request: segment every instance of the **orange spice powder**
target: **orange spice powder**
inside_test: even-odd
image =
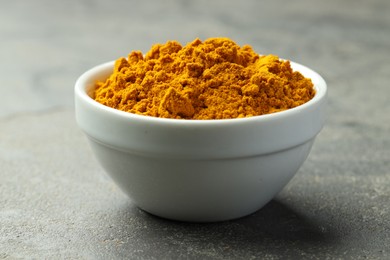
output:
[[[94,94],[94,99],[101,104],[117,109],[136,114],[165,118],[186,119],[227,119],[249,117],[272,113],[292,108],[303,104],[313,98],[315,93],[311,80],[306,78],[298,72],[293,72],[289,61],[284,61],[273,55],[260,56],[247,45],[241,47],[228,38],[212,38],[202,42],[198,38],[184,47],[175,41],[169,41],[165,44],[156,44],[144,55],[138,51],[131,52],[127,59],[121,58],[116,61],[112,75],[106,81],[97,83]]]

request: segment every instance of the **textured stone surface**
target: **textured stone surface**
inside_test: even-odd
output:
[[[37,1],[0,1],[0,86],[2,100],[0,104],[0,259],[30,258],[45,259],[70,258],[97,259],[133,258],[138,259],[244,259],[259,258],[272,259],[305,258],[390,259],[390,91],[389,87],[390,77],[390,2],[386,0],[299,1],[102,1]],[[329,86],[329,118],[326,126],[319,136],[307,161],[287,187],[263,209],[248,217],[233,221],[210,224],[180,223],[157,218],[139,210],[118,189],[105,174],[93,157],[84,136],[75,124],[73,104],[73,86],[77,77],[88,68],[124,55],[133,49],[148,50],[153,43],[176,39],[185,44],[197,37],[204,38],[227,35],[240,44],[251,44],[257,52],[275,54],[309,66],[324,76]]]

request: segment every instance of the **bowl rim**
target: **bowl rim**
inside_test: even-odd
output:
[[[124,119],[140,121],[148,121],[148,123],[178,125],[210,126],[215,124],[222,125],[227,125],[249,123],[255,121],[266,121],[280,119],[287,117],[300,112],[314,105],[324,99],[327,94],[327,84],[320,74],[306,66],[289,60],[293,71],[297,71],[307,78],[310,78],[316,91],[314,97],[310,100],[303,104],[293,108],[268,114],[252,116],[243,118],[221,119],[182,119],[162,118],[131,113],[106,106],[94,100],[88,93],[94,86],[99,75],[105,75],[100,79],[102,80],[106,79],[112,72],[115,61],[109,61],[91,68],[85,72],[77,79],[74,90],[76,96],[89,105],[95,108],[112,114],[117,117],[120,117]],[[94,79],[94,83],[90,81]]]

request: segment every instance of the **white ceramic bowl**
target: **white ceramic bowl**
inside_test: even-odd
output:
[[[311,78],[315,86],[316,94],[312,100],[296,108],[272,114],[240,119],[208,120],[184,120],[156,118],[128,113],[104,106],[93,100],[88,94],[97,80],[104,80],[112,73],[113,61],[93,68],[80,76],[75,85],[76,118],[79,125],[86,134],[93,150],[99,162],[116,183],[133,201],[138,207],[150,213],[166,218],[183,221],[202,222],[222,221],[241,217],[257,211],[273,198],[289,181],[307,158],[315,138],[324,124],[327,86],[322,77],[307,67],[291,62],[293,69],[299,71],[305,76]]]

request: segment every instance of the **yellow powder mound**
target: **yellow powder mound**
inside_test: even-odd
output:
[[[177,41],[170,41],[165,44],[157,44],[144,56],[141,52],[137,51],[130,53],[127,59],[121,58],[116,61],[113,73],[106,81],[97,83],[94,95],[95,101],[110,107],[132,113],[149,116],[180,119],[226,119],[248,117],[277,112],[298,106],[310,100],[316,94],[311,80],[303,77],[299,72],[293,72],[289,61],[282,61],[275,55],[260,56],[254,52],[250,46],[240,47],[228,38],[212,38],[203,42],[197,39],[183,47]]]

